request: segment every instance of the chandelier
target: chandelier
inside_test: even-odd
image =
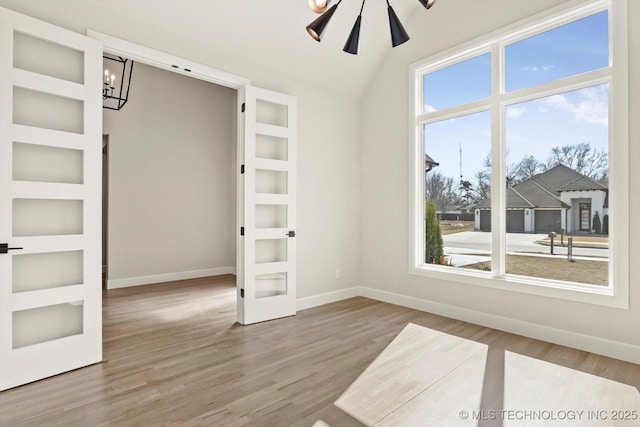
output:
[[[309,7],[316,13],[321,13],[323,14],[306,27],[306,30],[313,39],[319,42],[331,18],[342,1],[340,0],[334,5],[329,8],[328,7],[332,0],[309,0]],[[391,36],[392,47],[395,47],[406,42],[410,38],[388,0],[386,0]],[[358,50],[359,36],[362,17],[362,13],[366,0],[363,0],[359,14],[348,38],[344,46],[343,51],[357,56]],[[431,8],[436,0],[418,0],[419,3],[427,9]]]
[[[104,70],[103,86],[102,88],[103,108],[115,110],[119,110],[128,102],[129,91],[133,66],[133,61],[119,56],[114,57],[103,55],[105,64],[114,63]]]

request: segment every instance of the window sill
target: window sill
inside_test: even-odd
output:
[[[450,267],[422,264],[409,269],[409,274],[418,276],[427,277],[444,281],[453,282],[496,289],[504,291],[514,292],[582,303],[625,309],[629,309],[628,296],[623,292],[616,292],[612,286],[602,286],[555,281],[514,275],[506,275],[502,277],[492,277],[490,272],[468,271],[458,271]]]

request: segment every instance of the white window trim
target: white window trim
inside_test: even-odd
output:
[[[574,0],[489,34],[481,39],[458,46],[413,64],[409,68],[409,243],[409,274],[431,278],[446,282],[455,282],[572,301],[625,309],[629,309],[629,134],[628,93],[628,27],[627,0]],[[615,191],[610,193],[609,211],[611,216],[609,254],[609,283],[607,287],[504,274],[505,268],[502,263],[506,248],[506,233],[492,232],[492,273],[424,264],[424,154],[423,125],[456,116],[488,110],[499,111],[503,114],[492,114],[492,162],[501,166],[492,175],[492,188],[497,189],[492,198],[492,210],[504,213],[506,206],[505,193],[500,183],[505,181],[505,139],[503,121],[505,106],[543,96],[569,91],[573,87],[585,87],[586,82],[590,85],[610,83],[609,115],[609,168],[610,182]],[[497,53],[504,50],[504,46],[546,30],[557,27],[605,9],[609,9],[609,43],[610,65],[614,56],[616,62],[613,69],[597,70],[537,86],[535,91],[528,88],[504,93],[504,71]],[[423,113],[422,75],[490,51],[492,52],[492,97],[431,113]],[[506,215],[492,215],[492,230],[505,230]]]

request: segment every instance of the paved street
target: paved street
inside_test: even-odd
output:
[[[490,247],[491,233],[487,232],[472,231],[443,235],[444,251],[445,255],[450,255],[454,266],[462,266],[482,262],[490,261]],[[507,253],[533,253],[550,254],[550,247],[536,243],[535,242],[546,238],[547,234],[507,233]],[[573,247],[573,257],[587,256],[590,257],[597,257],[608,259],[609,253],[608,249],[580,248]],[[567,256],[567,247],[554,246],[554,254]],[[556,243],[561,242],[558,236]],[[567,237],[565,236],[565,245],[567,242]]]

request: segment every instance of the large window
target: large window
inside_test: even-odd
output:
[[[412,67],[416,95],[412,147],[414,172],[412,176],[414,224],[412,273],[620,307],[628,304],[628,143],[628,115],[626,101],[626,24],[615,16],[625,16],[626,1],[595,0],[566,6],[514,26],[509,32],[421,62]]]

